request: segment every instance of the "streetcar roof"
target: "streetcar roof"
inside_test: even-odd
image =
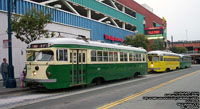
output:
[[[192,57],[190,55],[180,54],[178,55],[182,58],[183,57]]]
[[[120,45],[105,43],[103,43],[95,41],[89,41],[91,40],[85,41],[80,39],[70,38],[44,38],[46,39],[38,40],[34,41],[30,43],[30,45],[33,44],[38,44],[47,43],[51,45],[64,45],[62,44],[69,45],[80,45],[89,46],[96,47],[111,48],[118,49],[127,50],[131,50],[143,52],[148,52],[145,49],[141,48],[132,47],[128,46]]]
[[[161,51],[157,50],[159,51],[152,51],[148,52],[148,54],[153,55],[157,55],[170,56],[178,56],[180,55],[172,52]]]

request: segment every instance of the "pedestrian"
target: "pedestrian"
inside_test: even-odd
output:
[[[24,82],[25,77],[24,72],[23,70],[20,74],[20,84],[21,88],[24,88],[25,87]]]
[[[7,59],[5,58],[3,58],[3,61],[1,65],[1,71],[3,82],[3,86],[5,89],[7,78],[8,80],[8,66]]]

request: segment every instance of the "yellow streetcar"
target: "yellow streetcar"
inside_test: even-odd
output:
[[[148,71],[151,72],[149,71],[163,72],[173,70],[179,69],[180,67],[180,56],[178,54],[170,52],[162,51],[151,51],[149,52],[148,53]]]

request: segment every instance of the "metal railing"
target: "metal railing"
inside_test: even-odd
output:
[[[200,54],[200,51],[196,51],[192,50],[193,51],[188,51],[184,54]]]

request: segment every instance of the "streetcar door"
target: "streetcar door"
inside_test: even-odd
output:
[[[86,84],[86,50],[82,50],[79,49],[75,50],[70,50],[70,57],[71,69],[70,73],[71,77],[70,78],[71,86],[76,85]]]

